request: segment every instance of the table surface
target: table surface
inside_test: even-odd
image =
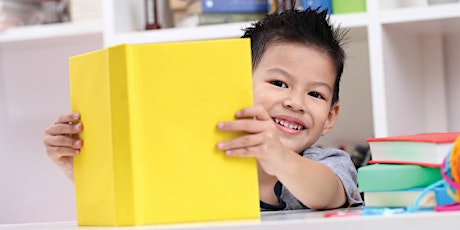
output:
[[[253,220],[223,221],[192,223],[128,227],[107,227],[77,226],[76,221],[66,222],[59,222],[37,223],[18,224],[0,225],[0,229],[19,230],[97,230],[149,230],[208,230],[212,229],[225,230],[229,229],[250,230],[263,230],[261,229],[271,230],[275,229],[294,230],[300,229],[305,230],[319,229],[323,230],[334,229],[372,230],[405,229],[429,230],[438,229],[457,229],[460,224],[460,211],[443,212],[423,211],[412,213],[395,214],[385,215],[353,216],[339,216],[325,218],[323,214],[328,214],[333,211],[317,212],[306,210],[296,210],[294,211],[284,211],[262,212],[260,220]],[[355,209],[349,211],[355,213],[360,210]],[[339,213],[344,213],[341,209]]]

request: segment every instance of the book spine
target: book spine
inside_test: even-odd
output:
[[[228,13],[224,14],[218,13],[208,13],[206,14],[196,14],[187,16],[176,20],[174,25],[177,27],[188,27],[204,25],[219,24],[229,23],[254,21],[259,19],[266,15],[265,13]]]
[[[81,154],[75,156],[73,161],[74,171],[74,179],[76,199],[76,208],[78,225],[116,225],[115,200],[115,192],[113,189],[115,179],[113,174],[114,166],[114,158],[112,152],[113,145],[111,121],[110,94],[110,89],[108,52],[106,49],[70,58],[69,61],[70,102],[72,111],[78,111],[81,115],[81,122],[85,124],[85,129],[80,133],[80,137],[84,142],[85,147],[81,149]],[[93,132],[86,132],[91,129]]]
[[[331,0],[301,0],[300,7],[302,9],[306,9],[308,8],[315,9],[319,8],[319,11],[323,11],[327,9],[328,14],[332,14],[332,9]]]
[[[198,21],[198,25],[204,25],[217,24],[230,23],[237,22],[252,21],[257,20],[261,18],[266,14],[264,13],[239,13],[217,14],[213,14],[209,13],[211,14],[202,14],[198,15],[199,20]]]
[[[269,7],[269,4],[267,0],[202,0],[202,12],[205,13],[243,13],[260,12],[264,12],[266,13]]]
[[[129,119],[129,102],[128,76],[128,70],[127,63],[130,58],[127,51],[128,47],[125,45],[122,45],[109,48],[109,56],[108,54],[109,65],[111,118],[112,136],[113,169],[114,185],[116,225],[123,226],[137,224],[138,220],[135,209],[134,194],[132,159],[131,142],[131,131]]]

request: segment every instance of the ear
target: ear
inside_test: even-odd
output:
[[[340,107],[339,103],[337,103],[333,105],[328,114],[328,117],[323,128],[322,134],[321,135],[323,136],[330,132],[336,121],[339,113],[339,109]]]

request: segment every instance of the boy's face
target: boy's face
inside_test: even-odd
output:
[[[263,106],[268,112],[277,126],[282,143],[291,150],[299,153],[314,144],[320,136],[327,134],[335,123],[339,109],[339,104],[331,106],[335,77],[335,71],[330,57],[316,49],[301,44],[285,43],[277,43],[269,45],[253,74],[254,104]]]

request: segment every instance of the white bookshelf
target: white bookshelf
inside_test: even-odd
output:
[[[105,25],[104,26],[104,46],[107,47],[119,44],[130,44],[185,41],[230,38],[235,38],[240,37],[243,33],[242,29],[251,24],[250,22],[203,26],[188,28],[167,28],[155,31],[143,31],[144,22],[143,13],[143,0],[134,0],[130,1],[118,0],[103,0]],[[353,90],[343,89],[341,95],[343,99],[344,103],[337,127],[332,133],[322,140],[320,144],[337,146],[343,144],[363,144],[363,140],[368,137],[373,135],[371,104],[370,97],[369,68],[363,68],[358,70],[354,73],[349,70],[345,73],[343,85],[348,85]],[[350,42],[348,49],[353,50],[347,67],[354,66],[359,67],[359,63],[368,62],[367,33],[368,22],[369,15],[365,11],[364,13],[333,15],[330,20],[335,24],[345,28],[349,28]],[[353,127],[363,127],[355,131],[355,137],[348,135],[349,129],[346,124],[350,124]],[[356,111],[367,111],[359,117],[354,116]],[[354,106],[351,101],[358,102]]]
[[[23,41],[36,42],[42,39],[52,38],[69,37],[77,37],[98,34],[102,34],[102,22],[99,20],[95,21],[88,21],[76,23],[60,23],[44,25],[39,25],[29,26],[10,28],[0,32],[0,43],[3,44],[10,42],[19,42]]]
[[[331,15],[332,23],[349,29],[351,41],[347,51],[349,57],[347,67],[344,74],[341,93],[343,108],[338,124],[331,134],[321,142],[328,145],[353,144],[362,143],[366,137],[406,134],[417,132],[460,130],[460,122],[453,118],[460,113],[453,103],[459,83],[454,80],[457,66],[450,56],[458,61],[457,53],[460,48],[456,41],[460,32],[460,3],[453,3],[397,8],[381,9],[379,0],[367,0],[367,12],[349,14]],[[143,17],[127,9],[141,9],[143,0],[134,0],[129,2],[121,0],[107,0],[103,3],[110,6],[104,7],[106,23],[104,37],[104,45],[109,46],[124,43],[131,44],[140,43],[215,39],[241,36],[243,28],[250,23],[240,23],[189,28],[166,29],[142,32]],[[354,135],[350,137],[349,133],[353,131]],[[454,88],[453,92],[447,88]]]
[[[397,23],[402,23],[422,21],[438,20],[455,19],[459,19],[460,15],[460,3],[444,3],[446,4],[427,5],[429,6],[411,7],[400,8],[386,9],[378,10],[381,24]],[[372,0],[370,1],[376,1]]]
[[[104,30],[104,43],[106,47],[123,43],[128,44],[144,43],[149,42],[153,43],[158,42],[183,41],[215,39],[240,37],[242,34],[242,29],[251,24],[251,22],[222,24],[220,25],[211,25],[188,28],[166,28],[155,31],[144,31],[143,0],[133,0],[129,1],[121,0],[103,0],[105,25]],[[343,28],[367,27],[367,13],[358,13],[336,16],[332,16],[332,22],[340,23]]]
[[[105,47],[125,43],[131,44],[230,38],[242,36],[242,29],[251,22],[204,26],[193,28],[166,28],[156,31],[143,31],[143,0],[103,0],[103,20],[77,23],[54,24],[15,28],[0,32],[0,155],[1,181],[15,185],[4,188],[0,203],[9,204],[11,200],[18,199],[14,206],[7,206],[0,213],[0,221],[21,221],[23,216],[29,217],[26,222],[68,220],[74,219],[74,208],[72,187],[58,169],[49,162],[42,144],[45,129],[58,115],[69,110],[67,57]],[[350,41],[346,48],[348,59],[341,85],[341,112],[336,126],[330,134],[323,138],[320,144],[335,146],[362,144],[367,137],[406,134],[418,132],[451,131],[460,131],[460,108],[457,102],[460,97],[460,15],[460,3],[453,3],[424,6],[381,9],[379,0],[367,0],[367,12],[350,14],[332,15],[331,19],[334,24],[349,29]],[[36,183],[22,183],[26,181],[45,181],[46,186],[40,186]],[[21,216],[10,211],[12,207],[21,209]],[[33,202],[40,199],[43,203]]]
[[[396,135],[423,132],[449,131],[460,130],[460,123],[456,118],[460,111],[455,102],[455,92],[460,89],[460,81],[456,80],[458,76],[458,66],[460,46],[460,26],[460,3],[455,3],[386,10],[372,9],[377,17],[369,25],[369,42],[371,61],[371,72],[374,114],[373,128],[376,136]],[[368,8],[372,3],[376,1],[368,0]]]

